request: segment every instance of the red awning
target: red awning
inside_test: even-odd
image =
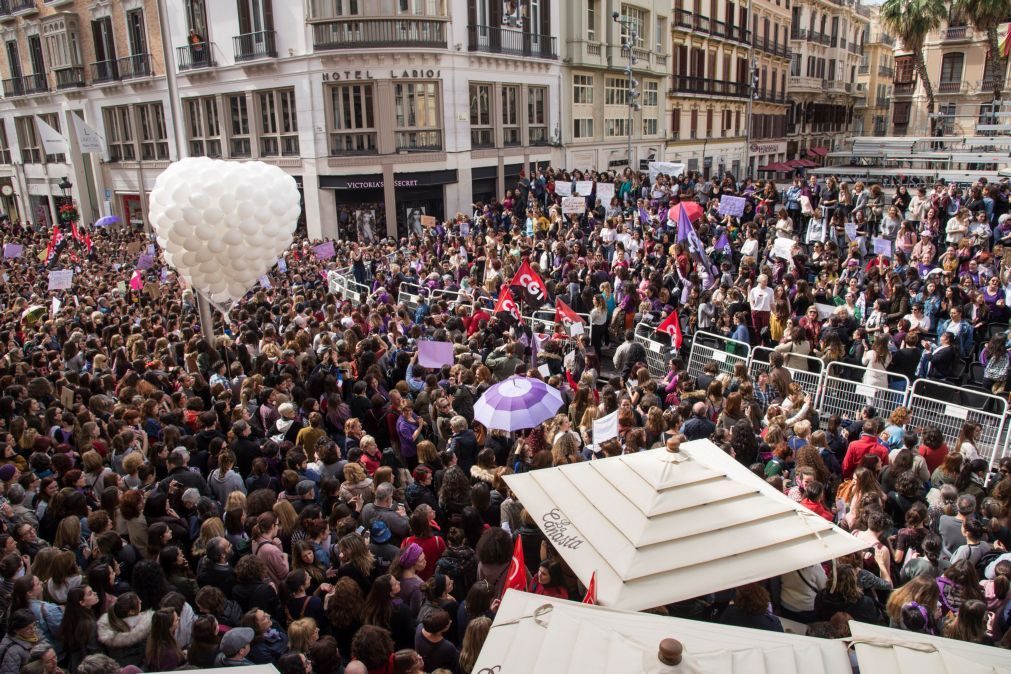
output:
[[[804,165],[798,160],[790,160],[784,163],[791,168],[802,168]]]
[[[828,153],[828,148],[819,146],[813,147],[807,149],[808,154],[817,157],[825,157]]]
[[[805,168],[817,167],[818,165],[817,163],[807,159],[800,159],[796,160],[798,167]]]
[[[761,172],[790,172],[794,169],[792,167],[786,164],[782,163],[773,163],[756,169]]]

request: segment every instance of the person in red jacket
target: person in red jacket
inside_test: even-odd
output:
[[[919,454],[924,458],[928,471],[932,474],[934,470],[943,464],[949,452],[949,450],[944,440],[944,437],[940,430],[932,426],[927,428],[923,431],[922,438],[922,444],[919,449]]]
[[[813,480],[807,483],[803,491],[803,498],[799,503],[813,512],[831,522],[834,521],[833,513],[825,507],[823,503],[824,487],[820,482]]]
[[[880,457],[882,466],[888,464],[888,450],[879,440],[876,434],[878,424],[872,420],[866,420],[863,424],[860,438],[849,443],[842,465],[843,478],[849,478],[860,464],[865,455],[875,454]]]

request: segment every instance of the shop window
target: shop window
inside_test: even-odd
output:
[[[257,93],[260,119],[259,139],[260,157],[298,156],[299,150],[295,95],[294,88],[290,88]]]
[[[442,150],[442,132],[439,119],[439,84],[435,82],[397,82],[394,87],[396,128],[395,135],[397,151],[433,151]]]
[[[330,87],[328,116],[329,148],[331,156],[337,156],[343,154],[374,154],[378,152],[376,127],[374,113],[374,92],[372,84],[344,84]]]

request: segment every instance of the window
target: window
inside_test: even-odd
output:
[[[378,151],[376,127],[374,115],[374,90],[372,84],[347,84],[329,87],[329,151],[332,156],[343,154],[374,154]]]
[[[642,100],[642,105],[647,106],[654,107],[658,106],[659,94],[659,83],[655,81],[646,81],[644,85]]]
[[[592,138],[594,135],[594,120],[591,118],[573,119],[573,138]]]
[[[680,109],[676,108],[672,110],[671,127],[671,137],[675,140],[679,139],[681,127],[681,113]]]
[[[519,113],[519,86],[503,86],[501,90],[501,125],[503,129],[503,141],[505,146],[516,146],[521,144],[521,137]]]
[[[229,124],[229,152],[231,157],[251,157],[251,142],[247,99],[245,94],[226,96]]]
[[[438,114],[439,100],[438,82],[399,82],[394,85],[396,130],[395,134],[397,150],[442,150],[442,136]]]
[[[206,39],[207,33],[207,27],[205,0],[185,0],[185,9],[187,21],[187,29],[195,31],[197,35],[201,40]]]
[[[489,148],[494,147],[494,130],[492,126],[492,84],[470,84],[470,110],[471,144],[473,148]]]
[[[627,45],[629,41],[629,29],[633,30],[636,35],[633,47],[640,48],[644,48],[647,43],[646,26],[647,28],[647,11],[639,8],[623,4],[621,10],[621,16],[623,20],[621,24],[621,36],[623,45]]]
[[[547,118],[547,87],[527,87],[528,121],[529,145],[542,145],[548,143]]]
[[[146,160],[169,160],[167,135],[163,110],[161,102],[138,105],[141,131],[141,159]]]
[[[961,82],[964,59],[964,53],[954,52],[952,53],[944,54],[942,62],[940,82],[944,83]]]
[[[445,0],[397,0],[396,6],[398,14],[402,15],[431,16],[445,16]]]
[[[38,137],[36,127],[32,116],[15,117],[15,126],[21,153],[21,161],[24,163],[42,163],[42,150],[41,143]]]
[[[791,76],[800,76],[801,72],[801,59],[802,57],[800,53],[793,53],[791,56]]]
[[[610,118],[605,120],[605,136],[611,137],[622,136],[627,136],[629,132],[629,120],[626,118]]]
[[[106,140],[111,161],[132,161],[136,159],[131,111],[130,106],[116,106],[114,107],[106,107],[102,110]]]
[[[587,0],[587,11],[586,15],[587,25],[587,40],[592,42],[597,40],[596,39],[597,7],[597,0]]]
[[[10,146],[7,135],[6,123],[0,120],[0,164],[9,165],[11,164],[11,157]]]
[[[893,109],[893,121],[896,126],[901,126],[908,125],[910,117],[911,106],[911,102],[907,101],[903,101],[901,102],[895,102]]]
[[[335,16],[354,16],[360,14],[359,0],[332,0],[325,4],[329,11],[333,11]]]
[[[605,105],[627,105],[628,98],[628,82],[626,78],[605,77]]]
[[[221,134],[220,121],[217,97],[208,97],[184,99],[189,150],[191,156],[205,156],[217,158],[222,156]]]
[[[642,121],[643,125],[642,132],[643,136],[653,136],[658,134],[658,121],[656,117],[648,118],[644,117]]]
[[[299,148],[295,95],[294,88],[289,88],[257,93],[260,120],[259,137],[259,151],[261,157],[298,156]]]
[[[593,104],[594,95],[593,76],[589,75],[573,75],[573,104]]]
[[[655,33],[656,37],[655,48],[655,53],[662,54],[666,53],[665,47],[666,23],[666,18],[658,16],[656,19],[656,26]]]
[[[142,9],[135,9],[126,13],[127,29],[129,40],[131,55],[141,55],[147,53],[147,48],[144,17]]]
[[[42,31],[45,41],[46,53],[51,67],[55,70],[81,65],[80,44],[79,30],[77,17],[69,14],[59,14],[45,20],[42,26]]]
[[[57,113],[48,113],[44,114],[40,114],[38,118],[58,132],[62,132],[59,116]],[[66,163],[66,155],[62,153],[57,153],[59,154],[51,155],[47,154],[45,158],[46,163]]]

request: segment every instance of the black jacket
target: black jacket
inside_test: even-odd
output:
[[[200,586],[205,586],[212,585],[219,588],[226,597],[230,597],[236,582],[234,570],[231,565],[213,563],[205,556],[200,559],[197,566],[196,577]]]
[[[469,475],[471,467],[475,465],[476,461],[476,457],[479,450],[477,439],[473,430],[467,428],[461,432],[452,436],[449,441],[448,448],[452,450],[458,459],[458,465]]]
[[[270,616],[281,623],[284,619],[284,613],[277,593],[266,581],[260,581],[253,583],[237,583],[232,590],[232,597],[237,602],[244,612],[257,608],[266,611]]]
[[[191,488],[196,488],[202,496],[212,497],[213,496],[203,476],[196,472],[191,471],[185,467],[178,467],[171,470],[168,474],[166,478],[159,483],[159,489],[166,493],[169,493],[169,484],[174,480],[182,484],[184,489]]]
[[[683,432],[687,440],[697,440],[709,438],[715,432],[716,428],[715,424],[707,418],[694,416],[683,425]]]

